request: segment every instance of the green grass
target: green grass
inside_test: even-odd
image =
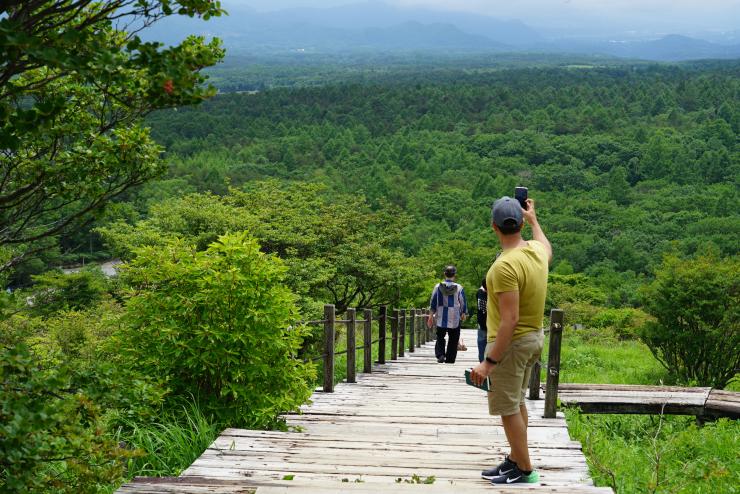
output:
[[[208,446],[215,440],[221,430],[209,417],[205,416],[195,401],[184,401],[180,408],[164,414],[159,423],[142,425],[134,422],[124,422],[115,437],[129,448],[137,450],[140,454],[129,461],[127,468],[127,480],[137,476],[177,476],[203,453]]]
[[[566,330],[562,336],[560,382],[567,383],[652,384],[667,383],[672,382],[665,368],[655,359],[646,345],[636,340],[620,340],[608,331],[595,332],[591,330]],[[543,356],[543,362],[548,357]]]
[[[740,493],[740,462],[737,452],[740,448],[740,422],[724,419],[699,425],[694,417],[678,416],[658,416],[582,414],[571,408],[566,413],[571,438],[581,442],[596,485],[612,487],[617,493],[650,493],[701,494]],[[635,340],[620,340],[611,333],[568,329],[563,335],[560,382],[583,383],[640,384],[676,384],[644,344]]]
[[[738,454],[740,447],[740,423],[730,419],[722,419],[699,426],[693,417],[677,416],[587,415],[569,409],[566,413],[571,438],[581,441],[596,485],[612,487],[617,493],[656,493],[715,494],[740,492],[740,462]]]

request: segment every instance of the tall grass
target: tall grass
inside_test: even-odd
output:
[[[581,441],[596,485],[612,487],[617,494],[630,493],[720,494],[740,492],[740,424],[735,420],[723,419],[700,426],[693,417],[677,416],[587,415],[569,409],[566,413],[571,438]]]
[[[628,493],[705,494],[740,493],[740,422],[726,419],[699,425],[694,417],[678,416],[658,416],[582,414],[573,408],[565,412],[571,437],[581,442],[596,485],[612,487],[618,494]],[[681,384],[671,381],[669,374],[656,360],[645,345],[635,340],[620,340],[610,331],[576,330],[568,329],[563,335],[560,382],[630,384]]]
[[[139,454],[128,462],[127,475],[128,479],[138,476],[177,476],[203,453],[219,434],[221,428],[205,415],[198,405],[196,400],[183,401],[180,407],[165,413],[159,422],[144,425],[131,421],[122,421],[115,438],[128,447],[136,450]]]

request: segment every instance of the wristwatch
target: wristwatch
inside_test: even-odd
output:
[[[493,359],[488,356],[486,356],[485,359],[485,361],[494,365],[498,364],[498,362],[497,361]]]

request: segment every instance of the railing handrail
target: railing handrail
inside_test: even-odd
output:
[[[386,342],[391,340],[391,361],[403,356],[406,349],[410,354],[418,347],[432,339],[432,335],[426,326],[423,316],[428,313],[428,309],[408,308],[395,308],[391,310],[392,315],[388,315],[389,309],[386,305],[381,306],[377,317],[373,317],[373,309],[363,309],[363,320],[355,317],[358,309],[348,307],[346,319],[337,319],[335,306],[327,303],[324,307],[324,319],[304,322],[301,324],[324,325],[324,344],[322,354],[305,360],[305,362],[323,361],[323,392],[334,392],[334,356],[347,354],[347,382],[355,382],[356,368],[356,355],[358,351],[363,351],[363,373],[372,373],[372,344],[378,344],[378,364],[386,364]],[[337,324],[344,324],[347,329],[347,349],[339,351],[335,349]],[[362,325],[363,344],[357,347],[355,333],[358,323]],[[378,321],[378,339],[372,339],[372,324]],[[386,333],[388,320],[391,324],[391,333],[390,337]]]

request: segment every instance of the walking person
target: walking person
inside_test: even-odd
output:
[[[471,379],[480,385],[489,375],[491,388],[488,394],[489,415],[500,415],[511,453],[498,466],[482,472],[482,478],[491,480],[492,484],[537,483],[540,477],[533,467],[529,456],[527,436],[528,416],[524,398],[532,364],[540,358],[544,340],[542,326],[548,275],[548,266],[552,259],[552,248],[537,220],[533,201],[528,199],[524,210],[516,199],[504,197],[494,203],[492,213],[492,227],[499,240],[503,251],[490,268],[486,278],[488,295],[487,312],[487,344],[483,361],[471,371]],[[533,240],[525,241],[520,234],[524,219],[531,226]]]
[[[451,265],[444,269],[444,281],[437,284],[433,289],[430,301],[431,312],[427,322],[429,328],[436,322],[436,338],[435,353],[438,363],[454,363],[456,359],[459,339],[461,321],[466,319],[467,305],[463,286],[455,282],[456,274],[456,267]],[[445,348],[445,335],[449,335],[447,343]]]
[[[477,337],[478,357],[479,363],[484,360],[485,349],[487,342],[487,331],[486,327],[487,309],[487,299],[486,280],[484,277],[476,294],[477,304],[477,318],[478,326]]]

